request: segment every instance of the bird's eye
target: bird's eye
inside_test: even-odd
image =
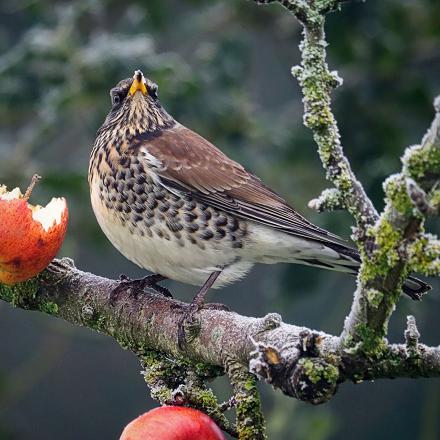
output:
[[[158,97],[158,93],[157,95],[158,90],[158,86],[157,85],[153,83],[148,86],[148,93],[153,99],[157,99]]]
[[[119,93],[115,92],[111,95],[112,106],[114,107],[119,105],[122,101],[121,95]]]

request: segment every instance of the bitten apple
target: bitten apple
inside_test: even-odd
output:
[[[221,431],[212,419],[208,416],[200,411],[190,408],[178,406],[163,406],[152,410],[140,416],[128,424],[121,435],[120,440],[226,440]]]
[[[28,198],[37,179],[35,176],[31,185],[24,195],[16,188],[8,192],[6,186],[0,185],[0,282],[7,284],[14,284],[31,278],[43,270],[52,260],[62,244],[67,227],[68,219],[68,210],[65,198],[54,198],[44,207],[38,205],[34,206],[28,203]]]

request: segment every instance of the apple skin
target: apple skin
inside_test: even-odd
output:
[[[41,272],[53,259],[61,246],[66,232],[68,220],[68,211],[65,199],[58,199],[64,206],[59,222],[54,221],[52,225],[46,229],[33,215],[35,208],[28,204],[27,198],[19,197],[6,200],[0,198],[0,282],[11,285],[31,278]]]
[[[221,431],[215,423],[210,417],[198,410],[186,407],[176,406],[163,406],[152,410],[143,414],[128,424],[125,428],[119,440],[226,440]]]

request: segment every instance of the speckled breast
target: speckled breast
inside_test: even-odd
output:
[[[186,274],[175,274],[181,270],[186,271],[191,268],[202,269],[208,271],[222,265],[227,265],[236,260],[238,251],[243,247],[246,234],[246,223],[234,217],[193,200],[190,196],[176,195],[161,185],[155,183],[148,169],[137,157],[130,157],[123,154],[118,157],[116,165],[113,157],[110,163],[105,154],[98,154],[90,169],[90,184],[92,205],[99,224],[113,245],[126,257],[142,267],[185,282],[191,282]]]

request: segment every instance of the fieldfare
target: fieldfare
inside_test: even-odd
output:
[[[169,291],[156,283],[167,278],[202,287],[182,316],[179,331],[180,346],[185,338],[183,323],[203,305],[204,297],[210,287],[219,288],[243,278],[256,263],[271,264],[281,262],[304,264],[356,275],[360,262],[359,253],[337,236],[311,223],[293,209],[286,201],[238,163],[228,157],[206,139],[177,122],[162,106],[158,99],[158,86],[137,70],[133,77],[120,81],[110,92],[112,107],[97,135],[90,159],[89,178],[92,206],[100,226],[113,245],[131,261],[155,274],[140,281],[139,287],[150,287],[166,295]],[[416,300],[430,288],[429,284],[410,276],[403,285],[404,292]]]

